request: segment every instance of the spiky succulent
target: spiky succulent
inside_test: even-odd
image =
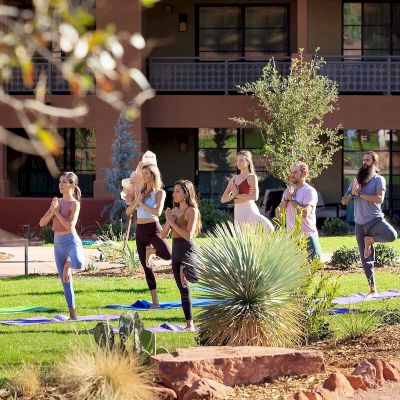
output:
[[[114,344],[114,335],[112,327],[109,321],[109,320],[98,322],[94,329],[94,337],[96,342],[100,347],[105,348],[110,350],[113,348]]]
[[[306,254],[299,248],[295,238],[281,230],[268,235],[262,226],[239,226],[229,223],[225,225],[219,225],[209,237],[211,239],[198,247],[192,255],[190,263],[198,269],[200,290],[196,296],[214,299],[213,304],[203,308],[199,317],[200,327],[200,342],[209,345],[255,345],[274,346],[289,345],[298,341],[302,334],[301,321],[302,310],[296,299],[296,295],[303,283],[306,270]]]

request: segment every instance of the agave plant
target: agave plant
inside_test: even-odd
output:
[[[246,345],[283,346],[298,342],[302,334],[301,320],[302,316],[302,309],[297,300],[296,295],[304,283],[306,255],[298,246],[296,238],[282,230],[268,235],[262,226],[237,226],[229,223],[217,226],[212,235],[207,235],[211,240],[204,245],[200,245],[192,255],[190,263],[199,270],[199,296],[215,300],[212,304],[204,308],[199,317],[200,327],[199,337],[201,342],[208,345],[229,345],[233,346]]]

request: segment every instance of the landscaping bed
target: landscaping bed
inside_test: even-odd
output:
[[[314,349],[322,351],[324,355],[326,366],[326,372],[312,376],[295,378],[291,377],[278,379],[261,385],[252,385],[236,388],[234,397],[229,397],[230,400],[251,399],[291,400],[294,394],[301,390],[312,390],[322,386],[324,380],[333,372],[340,371],[345,374],[349,374],[353,371],[356,364],[362,360],[375,357],[385,359],[400,359],[400,324],[395,325],[387,325],[363,337],[356,340],[343,340],[331,339],[319,342],[302,348],[307,349]]]

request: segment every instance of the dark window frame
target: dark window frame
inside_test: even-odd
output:
[[[400,48],[393,49],[393,29],[394,23],[393,14],[394,14],[392,5],[396,4],[400,5],[400,0],[388,0],[384,1],[374,0],[361,0],[357,1],[351,0],[342,0],[342,4],[341,29],[341,54],[344,56],[352,56],[343,54],[345,50],[360,50],[361,54],[358,56],[368,56],[368,54],[365,54],[365,50],[380,51],[380,50],[384,51],[388,49],[375,48],[371,49],[365,49],[365,27],[376,26],[382,27],[389,26],[389,53],[387,56],[394,55],[395,50],[400,54]],[[364,4],[389,4],[389,25],[380,25],[364,24]],[[361,30],[361,49],[344,49],[344,30],[345,26],[360,26]],[[361,4],[361,25],[344,25],[344,12],[345,4],[350,4],[348,3]],[[379,56],[384,56],[386,55],[376,55]],[[370,56],[374,56],[371,53]],[[351,57],[357,57],[355,55]]]
[[[252,7],[281,7],[286,8],[287,17],[286,21],[287,25],[286,56],[290,56],[291,50],[290,36],[291,28],[290,9],[291,3],[251,3],[247,4],[241,3],[217,3],[213,4],[209,3],[200,3],[195,5],[195,56],[200,57],[200,8],[205,7],[209,8],[214,7],[218,8],[227,7],[236,7],[241,9],[240,13],[241,19],[239,28],[240,30],[240,57],[232,57],[232,59],[246,59],[245,38],[246,29],[245,24],[245,9]],[[227,52],[227,55],[234,52]],[[203,61],[207,61],[206,57]]]

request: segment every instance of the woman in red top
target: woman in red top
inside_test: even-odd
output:
[[[233,200],[235,204],[234,207],[234,217],[235,223],[240,224],[246,223],[251,224],[263,223],[267,232],[273,231],[274,228],[271,222],[265,217],[261,215],[255,202],[258,198],[259,195],[258,182],[252,159],[252,154],[248,151],[242,150],[237,153],[237,168],[239,169],[240,173],[231,178],[221,198],[221,202],[225,203]]]

